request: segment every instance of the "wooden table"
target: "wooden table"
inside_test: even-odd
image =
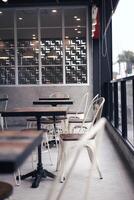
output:
[[[44,116],[61,116],[66,115],[67,111],[67,108],[61,107],[38,107],[32,106],[34,107],[27,107],[17,108],[10,110],[8,110],[4,112],[2,112],[2,116],[5,117],[20,117],[24,116],[27,117],[27,116],[31,117],[35,117],[37,121],[37,130],[40,130],[41,128],[41,117]],[[44,169],[43,170],[42,162],[41,145],[40,143],[38,146],[38,158],[37,169],[25,175],[23,175],[22,174],[21,179],[24,179],[31,176],[35,178],[32,184],[33,189],[34,188],[38,187],[40,182],[43,176],[43,178],[46,178],[48,175],[48,177],[55,178],[55,175],[48,171]]]
[[[38,99],[41,100],[69,100],[71,98],[67,97],[49,97],[45,98],[42,97]]]
[[[61,98],[56,99],[55,97],[55,99],[49,98],[51,99],[47,98],[49,99],[41,100],[33,101],[33,104],[36,105],[50,105],[54,106],[61,105],[69,105],[73,104],[73,101],[69,99],[62,99],[64,98],[60,99]]]
[[[0,131],[0,173],[12,173],[23,163],[26,158],[30,155],[34,148],[40,144],[42,140],[42,131],[32,130],[27,130],[23,131]]]
[[[4,101],[8,101],[8,97],[0,97],[0,102]]]
[[[72,100],[68,98],[68,100],[65,96],[65,98],[59,98],[55,97],[53,98],[49,97],[51,98],[44,98],[44,100],[33,101],[33,104],[36,105],[49,105],[57,107],[55,106],[60,105],[69,105],[73,104],[73,100]],[[53,119],[54,130],[55,134],[54,135],[56,134],[56,129],[57,131],[56,124],[56,120],[64,120],[67,118],[63,117],[65,118],[61,117],[63,118],[59,117],[57,119],[55,115],[54,114],[52,121]],[[56,141],[55,143],[55,139],[51,141],[51,146],[55,145]]]

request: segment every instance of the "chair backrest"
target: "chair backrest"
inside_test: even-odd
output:
[[[78,112],[79,114],[84,106],[84,108],[83,113],[85,118],[85,115],[88,108],[89,92],[88,94],[88,92],[84,94],[78,106],[78,109],[76,113],[76,117],[78,116]],[[98,94],[94,97],[93,98],[90,103],[90,104],[96,100],[99,96],[99,94]]]
[[[49,97],[63,98],[69,98],[69,95],[65,93],[59,92],[55,92],[49,95]]]
[[[79,131],[81,134],[81,131],[87,122],[90,114],[91,116],[90,124],[91,124],[89,128],[88,129],[92,126],[101,118],[102,114],[103,106],[104,106],[105,98],[103,97],[98,97],[98,95],[96,95],[91,102],[88,108],[85,116],[82,123],[81,127]]]
[[[75,150],[76,150],[74,154],[69,154],[71,155],[66,162],[70,164],[66,170],[66,181],[62,183],[62,188],[61,186],[59,190],[59,178],[58,174],[49,193],[47,199],[50,200],[54,200],[52,199],[59,200],[63,197],[65,189],[65,186],[66,188],[68,182],[71,175],[72,170],[74,169],[75,165],[76,164],[82,149],[85,147],[86,142],[93,138],[98,137],[102,138],[101,137],[104,132],[105,128],[107,124],[107,120],[105,118],[101,118],[90,130],[90,134],[83,134],[83,135],[77,143],[76,147],[75,145]],[[85,198],[80,198],[85,200],[89,199],[90,186],[90,182],[93,166],[94,168],[94,162],[96,155],[96,151],[94,151],[93,154],[93,162],[91,162],[91,165],[90,170],[88,170],[89,173],[87,181],[89,182],[85,185],[87,185],[87,189],[85,192]],[[98,140],[97,140],[98,142],[100,141]],[[57,188],[58,186],[58,190]]]
[[[76,113],[76,118],[78,115],[82,110],[83,109],[83,114],[85,115],[86,112],[87,106],[88,105],[89,93],[87,92],[83,96],[80,102],[79,102],[79,104],[78,104],[78,109]],[[84,105],[84,106],[83,106]],[[84,108],[84,109],[83,108]]]

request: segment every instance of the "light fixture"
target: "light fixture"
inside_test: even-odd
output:
[[[78,21],[80,21],[80,18],[75,19]]]
[[[9,56],[5,50],[0,50],[0,58],[1,60],[5,60],[9,59]]]
[[[24,19],[21,17],[18,18],[20,21]]]
[[[0,15],[1,14],[4,12],[0,11]]]
[[[48,56],[47,57],[51,59],[57,59],[58,56],[55,50],[51,50],[48,54]]]
[[[9,0],[1,0],[5,3]]]
[[[57,13],[57,10],[55,9],[52,10],[53,13]]]
[[[27,49],[26,50],[23,54],[23,58],[29,59],[27,58],[33,58],[34,56],[34,54],[33,49],[29,48]]]

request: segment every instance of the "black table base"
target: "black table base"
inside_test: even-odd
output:
[[[38,187],[40,182],[42,178],[50,177],[51,178],[55,178],[55,175],[48,171],[44,169],[43,168],[42,164],[41,151],[41,145],[39,145],[38,148],[38,159],[37,170],[35,170],[24,175],[21,175],[21,180],[23,180],[29,177],[33,177],[34,179],[34,180],[31,187],[33,188],[37,188]],[[18,176],[17,179],[19,178]]]
[[[40,182],[42,178],[50,177],[51,178],[55,178],[55,175],[48,171],[42,168],[40,169],[38,169],[26,174],[21,176],[21,180],[23,180],[29,177],[33,177],[34,179],[34,180],[31,187],[33,188],[37,188],[38,187]]]

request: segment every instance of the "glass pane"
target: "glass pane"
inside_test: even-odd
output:
[[[44,27],[50,28],[48,27],[62,27],[62,18],[61,9],[41,9],[40,16],[41,25],[42,29]]]
[[[87,83],[87,55],[86,36],[86,9],[84,8],[78,8],[74,9],[65,9],[65,51],[66,79],[66,83]]]
[[[2,10],[1,9],[0,18],[0,29],[3,28],[9,28],[7,29],[11,28],[12,29],[14,25],[14,11],[10,10],[4,10],[6,9]]]
[[[39,84],[39,55],[38,57],[39,51],[38,31],[37,26],[37,11],[35,10],[19,10],[21,11],[17,11],[17,36],[18,42],[17,40],[18,56],[18,80],[19,84]]]
[[[42,10],[41,11],[40,19],[41,21],[41,53],[42,73],[42,83],[45,84],[58,84],[63,83],[63,53],[62,34],[62,18],[61,11],[60,9],[56,10],[53,10],[56,12],[52,12],[52,10],[52,9],[44,9]]]
[[[122,131],[122,127],[121,114],[121,85],[119,81],[118,86],[118,123],[119,127],[118,127],[120,131]]]
[[[30,28],[28,27],[34,28],[36,27],[37,29],[37,12],[35,8],[35,10],[33,9],[29,9],[31,10],[24,9],[26,10],[21,10],[17,11],[17,20],[16,18],[17,22],[17,28]]]
[[[117,8],[112,17],[112,34],[113,42],[112,40],[113,60],[113,79],[116,79],[134,75],[134,46],[132,40],[133,42],[134,30],[134,26],[131,25],[131,20],[129,20],[134,18],[134,14],[133,10],[134,2],[131,0],[124,1],[126,0],[123,1],[119,1]],[[124,13],[127,13],[125,16]]]
[[[65,9],[64,14],[65,12],[65,26],[68,27],[79,27],[77,28],[81,27],[86,26],[86,8],[73,8],[71,9]]]
[[[133,112],[133,108],[132,110],[133,106],[133,98],[132,91],[133,93],[132,88],[132,81],[128,81],[127,80],[126,85],[127,93],[126,91],[127,97],[127,127],[128,131],[127,134],[127,138],[130,143],[134,145],[134,130],[133,117],[134,113]]]
[[[0,84],[3,85],[11,84],[15,84],[15,57],[14,40],[14,15],[13,11],[6,11],[4,9],[0,15]]]

